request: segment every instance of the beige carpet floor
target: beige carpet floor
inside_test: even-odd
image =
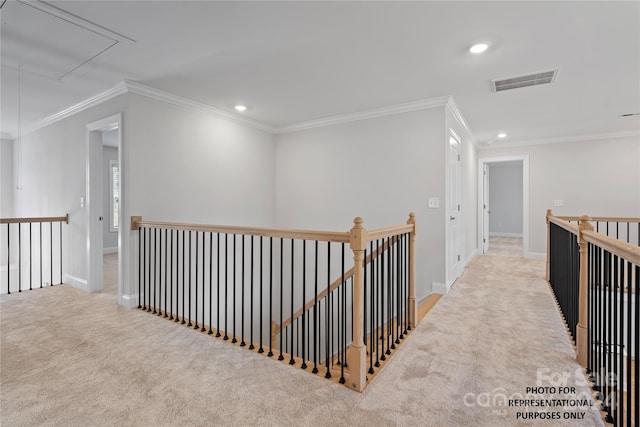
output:
[[[582,378],[570,343],[544,278],[544,262],[501,255],[478,256],[446,296],[441,299],[362,395],[326,380],[141,311],[118,307],[113,293],[88,294],[66,285],[0,297],[0,425],[5,426],[294,426],[310,425],[327,426],[578,426],[601,425],[599,414],[588,408],[551,408],[542,412],[559,412],[561,420],[518,420],[518,412],[537,412],[540,408],[508,407],[501,398],[518,398],[529,387],[566,377],[566,385],[590,396],[587,386],[578,384]],[[535,397],[571,398],[575,395],[547,393]],[[585,414],[582,420],[563,420],[567,413]]]

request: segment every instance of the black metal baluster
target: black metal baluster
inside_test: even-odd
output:
[[[140,226],[138,229],[138,244],[139,242],[138,251],[139,258],[138,262],[139,278],[138,286],[138,308],[141,309],[142,307],[141,303],[142,291],[142,273],[143,269],[142,258],[142,229]]]
[[[259,346],[258,353],[264,353],[263,342],[263,236],[260,236],[260,272],[259,281],[260,285],[259,298]]]
[[[365,288],[365,292],[368,287],[370,291],[370,308],[369,321],[370,327],[369,340],[370,344],[369,357],[369,374],[374,374],[373,361],[373,356],[376,352],[376,360],[378,352],[375,346],[377,343],[377,333],[375,327],[375,319],[376,315],[375,311],[375,284],[374,261],[373,263],[374,255],[373,241],[369,242],[371,260],[369,268],[369,280],[367,283],[366,276],[367,271],[366,264],[367,254],[365,248],[364,258]],[[365,317],[365,326],[364,333],[366,337],[366,314]],[[364,342],[366,343],[366,338]]]
[[[146,257],[145,263],[147,266],[147,276],[145,280],[146,290],[146,298],[147,302],[146,306],[147,308],[147,312],[151,312],[151,289],[152,285],[151,282],[152,278],[151,273],[151,229],[145,229],[145,241],[146,249],[145,253]]]
[[[202,282],[202,322],[200,331],[202,332],[206,331],[205,324],[205,298],[206,294],[205,287],[206,287],[205,280],[205,244],[206,236],[204,230],[202,233],[202,255],[201,264],[202,268],[201,272]]]
[[[224,262],[225,268],[225,286],[224,284],[225,301],[224,305],[225,313],[224,319],[225,327],[223,340],[229,340],[228,333],[228,299],[227,301],[228,293],[228,263],[229,259],[228,252],[228,234],[225,233],[225,258]]]
[[[165,246],[164,255],[165,256],[164,265],[165,268],[164,275],[164,318],[168,317],[167,307],[168,289],[168,251],[169,253],[168,244],[168,231],[165,227],[164,232],[165,236],[164,237]]]
[[[53,222],[50,222],[50,286],[53,286]],[[18,227],[20,227],[20,224],[18,224]]]
[[[635,350],[633,354],[634,358],[634,383],[633,387],[634,401],[634,416],[633,420],[635,425],[640,421],[640,371],[638,361],[640,353],[640,305],[636,301],[635,305],[634,322],[635,326],[634,335]],[[636,296],[640,294],[640,266],[635,266],[635,284],[634,288]],[[632,387],[630,383],[628,387]],[[639,227],[639,234],[640,232],[640,225]]]
[[[269,318],[271,323],[273,319],[273,237],[269,237],[269,251],[270,273],[270,280],[269,303],[269,312],[270,313]],[[271,357],[273,356],[273,344],[272,332],[269,335],[269,349],[268,356]]]
[[[325,304],[326,314],[326,366],[327,372],[326,370],[325,378],[331,378],[330,367],[330,339],[331,341],[330,332],[330,320],[329,301],[328,299],[330,295],[331,273],[330,275],[331,257],[331,242],[327,242],[327,299]]]
[[[241,244],[242,256],[241,265],[242,269],[241,278],[241,298],[242,302],[241,307],[241,341],[240,346],[245,347],[246,343],[244,339],[245,335],[244,333],[245,329],[244,327],[245,321],[244,307],[245,303],[245,286],[244,288],[245,280],[245,235],[242,235],[242,240]]]
[[[30,286],[29,289],[32,290],[32,262],[33,258],[32,249],[33,244],[32,239],[32,224],[33,223],[29,222],[29,282]],[[8,260],[8,266],[9,264],[9,258]],[[9,280],[8,282],[8,287],[9,285]]]
[[[283,276],[284,278],[283,263],[283,238],[280,238],[280,324],[282,329],[283,321],[283,310],[284,300],[283,293],[284,281]],[[286,334],[284,330],[280,329],[280,353],[277,360],[284,360],[283,351],[283,344],[284,338]]]
[[[186,248],[185,247],[185,237],[186,233],[185,230],[182,230],[182,317],[181,324],[186,324],[185,317],[185,272],[186,268],[185,257]]]
[[[232,343],[237,343],[236,332],[236,300],[237,302],[236,295],[236,254],[237,250],[236,245],[236,235],[234,232],[233,237],[233,310],[233,334]]]
[[[306,362],[305,343],[305,328],[306,306],[305,308],[306,300],[306,240],[303,239],[302,242],[302,361],[301,368],[306,370],[307,366]]]
[[[342,275],[341,284],[342,302],[341,306],[342,328],[342,340],[341,344],[342,352],[341,375],[339,382],[342,384],[344,384],[346,380],[344,374],[344,369],[347,364],[346,355],[347,340],[346,337],[346,294],[345,271],[345,244],[344,241],[341,245],[341,267]]]
[[[375,353],[375,361],[373,365],[375,367],[380,367],[380,341],[381,337],[380,326],[381,310],[380,301],[381,297],[380,290],[380,277],[379,270],[380,266],[379,259],[381,248],[377,239],[375,242],[375,256],[374,253],[374,242],[370,242],[371,254],[370,266],[371,282],[372,303],[371,314],[371,328],[370,332],[372,345],[372,353]]]
[[[631,427],[632,421],[632,404],[631,406],[632,398],[632,383],[631,379],[632,363],[638,356],[634,357],[632,346],[632,327],[633,323],[632,302],[632,270],[633,266],[631,262],[627,262],[627,286],[626,290],[627,294],[627,315],[626,320],[628,325],[627,330],[627,339],[626,343],[627,353],[627,370],[626,368],[627,376],[627,390],[626,394],[627,400],[627,425]]]
[[[619,278],[618,296],[619,310],[619,338],[618,342],[619,356],[619,360],[617,380],[617,395],[619,394],[620,398],[616,400],[616,415],[617,413],[618,424],[623,425],[624,423],[624,399],[622,399],[624,375],[624,353],[625,349],[624,342],[624,324],[625,320],[624,313],[624,298],[625,294],[624,283],[624,260],[620,257],[618,270]]]
[[[391,263],[391,258],[390,260],[391,252],[389,238],[387,238],[387,242],[386,261],[387,262],[386,269],[387,277],[386,275],[387,284],[386,288],[387,296],[387,317],[386,321],[387,325],[386,333],[387,341],[387,347],[386,354],[389,355],[391,354],[391,349],[394,348],[392,332],[389,331],[392,330],[391,324],[392,320],[392,303],[391,280],[392,276]]]
[[[186,266],[185,265],[186,271],[187,280],[188,296],[187,294],[188,302],[188,309],[187,326],[190,327],[192,326],[191,319],[192,319],[191,314],[191,302],[192,298],[191,283],[191,241],[191,230],[189,230],[188,237],[187,248],[188,246],[188,259],[187,257],[188,262]]]
[[[153,228],[153,268],[152,266],[153,271],[153,309],[152,313],[155,314],[158,312],[156,310],[157,306],[157,287],[158,283],[157,272],[157,253],[156,249],[157,237],[157,228]]]
[[[199,235],[198,231],[195,231],[195,283],[194,281],[195,288],[195,292],[194,315],[194,329],[197,330],[199,329],[198,321],[198,282],[199,284],[198,277],[198,261]],[[190,237],[190,256],[191,254],[191,235]],[[190,257],[190,270],[191,268],[191,255]]]
[[[157,315],[160,316],[162,315],[162,309],[161,311],[162,305],[162,231],[163,230],[159,229],[155,231],[157,231],[159,239],[158,248],[158,253],[157,272],[158,276],[157,280],[158,284],[158,300]]]
[[[617,396],[618,392],[618,383],[619,379],[616,352],[620,350],[617,339],[618,337],[618,326],[617,322],[618,316],[618,308],[617,299],[621,296],[619,295],[618,256],[613,256],[613,272],[612,294],[614,298],[611,302],[613,311],[612,312],[613,314],[611,319],[613,327],[611,339],[611,364],[613,377],[611,383],[611,395],[610,412],[615,423],[618,414],[617,412],[618,400]]]
[[[213,335],[212,326],[213,299],[213,293],[212,284],[213,278],[212,274],[213,260],[213,234],[214,233],[210,232],[209,245],[209,303],[209,326],[208,335]]]
[[[311,371],[315,374],[319,372],[318,365],[318,346],[319,342],[318,331],[318,312],[317,314],[318,304],[318,242],[316,239],[315,244],[314,274],[315,279],[314,282],[314,305],[313,310],[314,324],[313,331],[314,363],[314,367]]]
[[[7,256],[7,286],[8,294],[11,294],[10,289],[10,223],[7,223],[7,249],[8,247]]]
[[[292,237],[291,242],[291,294],[291,319],[293,319],[294,313],[294,286],[295,282],[294,277],[294,262],[295,258],[294,253],[294,240]],[[293,321],[290,325],[291,346],[290,349],[290,357],[289,364],[291,365],[296,364],[293,357],[294,349],[294,326]]]
[[[174,286],[173,275],[174,271],[173,256],[173,229],[168,230],[169,236],[169,254],[170,258],[169,273],[169,304],[169,320],[173,320],[174,316],[173,301],[173,290]]]
[[[17,222],[18,232],[18,288],[19,288],[18,292],[21,292],[21,223]],[[10,268],[10,264],[8,262],[7,268],[9,269]],[[51,272],[53,267],[53,263],[51,263]],[[53,285],[53,282],[51,278],[51,285]]]
[[[40,258],[39,256],[40,264],[40,271],[39,269],[40,275],[40,288],[44,287],[43,286],[43,267],[42,246],[42,233],[43,223],[39,221],[39,226],[40,242],[39,246]]]
[[[395,337],[396,335],[395,343],[398,344],[400,343],[401,333],[401,311],[400,272],[400,249],[399,236],[395,236],[394,246],[396,247],[395,254],[395,284],[394,289],[396,304],[395,303],[396,313],[395,319],[396,323],[395,328],[396,328]]]
[[[250,258],[250,306],[249,304],[250,312],[250,340],[249,349],[253,350],[255,347],[253,343],[253,302],[254,280],[254,237],[252,234],[250,241],[250,249],[251,253]]]
[[[62,232],[62,222],[61,220],[59,224],[60,228],[60,277],[60,284],[63,284],[63,261],[62,263],[63,255],[63,246],[62,239],[63,241]]]
[[[216,251],[217,262],[216,267],[217,265],[217,328],[216,337],[221,337],[220,328],[220,233],[216,233],[217,239],[217,253]]]

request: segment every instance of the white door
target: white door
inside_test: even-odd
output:
[[[489,199],[489,177],[490,169],[486,162],[483,166],[483,253],[487,253],[489,249],[489,216],[490,212]]]
[[[449,183],[450,181],[447,208],[447,215],[449,232],[448,251],[448,265],[447,280],[449,285],[454,282],[459,275],[461,264],[461,249],[460,238],[461,234],[460,225],[460,158],[459,154],[460,146],[460,142],[452,135],[449,142]]]

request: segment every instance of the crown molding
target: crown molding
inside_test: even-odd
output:
[[[446,106],[450,98],[449,96],[435,98],[407,103],[399,104],[347,114],[331,116],[325,118],[303,122],[276,128],[274,133],[278,134],[287,133],[327,126],[374,118],[390,115],[437,107]]]
[[[466,131],[469,137],[471,142],[474,146],[479,147],[476,140],[461,111],[455,102],[454,98],[449,95],[446,105],[447,108],[450,112],[456,119]]]
[[[196,111],[215,114],[226,118],[249,126],[259,130],[271,133],[275,133],[275,128],[265,123],[254,120],[232,113],[223,110],[215,107],[186,98],[136,82],[126,80],[122,83],[126,88],[128,92],[165,102],[184,108]]]
[[[485,150],[515,147],[538,145],[561,143],[582,142],[597,140],[615,139],[629,137],[640,137],[640,130],[635,130],[633,131],[623,131],[615,132],[580,135],[531,140],[527,140],[508,142],[504,142],[489,144],[484,144],[478,148]]]
[[[40,120],[33,125],[25,129],[23,136],[44,127],[71,116],[109,100],[123,94],[127,93],[127,89],[123,81],[115,86],[105,91],[85,100],[71,106],[59,112]]]

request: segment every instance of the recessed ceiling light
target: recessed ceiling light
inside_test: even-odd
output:
[[[507,134],[503,132],[502,132],[497,135],[499,139],[500,138],[506,138]]]
[[[234,107],[237,111],[241,111],[241,112],[246,110],[247,108],[246,106],[242,105],[237,105]]]
[[[472,45],[469,50],[471,53],[478,54],[485,52],[488,48],[489,47],[487,43],[478,43],[473,45]]]

